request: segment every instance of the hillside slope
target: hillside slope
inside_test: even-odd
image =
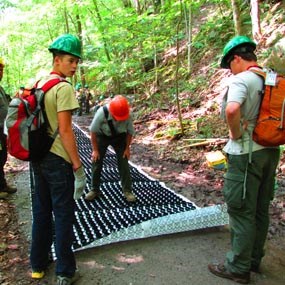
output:
[[[138,133],[143,130],[144,141],[153,146],[159,144],[160,151],[164,157],[178,161],[188,162],[192,149],[189,145],[195,143],[199,140],[207,138],[226,139],[228,135],[226,126],[219,116],[222,92],[228,79],[231,75],[230,71],[219,68],[219,61],[224,43],[220,43],[221,47],[220,54],[211,53],[207,54],[207,59],[196,62],[190,77],[184,81],[192,88],[185,88],[179,95],[181,109],[184,129],[184,135],[181,134],[181,130],[178,118],[178,112],[175,100],[170,100],[165,94],[166,100],[162,98],[160,102],[153,103],[151,111],[146,108],[144,102],[135,102],[134,111],[137,118],[136,124]],[[266,16],[261,23],[261,27],[263,32],[263,36],[258,43],[256,52],[259,59],[258,61],[261,66],[272,68],[285,75],[285,17],[284,13],[285,5],[284,0],[271,7],[270,10],[262,11]],[[173,54],[173,50],[164,52],[165,57],[162,62],[169,60],[169,69],[175,69],[170,66],[175,64],[175,60],[168,55]],[[215,143],[213,147],[206,147],[206,150],[217,147]],[[217,141],[220,149],[222,141]]]
[[[227,137],[227,130],[225,124],[219,119],[219,106],[220,96],[225,78],[230,76],[229,72],[212,67],[210,63],[217,60],[217,55],[213,54],[197,64],[191,77],[193,81],[198,78],[203,79],[201,84],[194,91],[186,90],[181,94],[183,120],[185,121],[185,136],[180,135],[176,106],[170,102],[158,105],[156,109],[144,114],[145,105],[134,108],[136,118],[135,125],[137,134],[132,145],[131,160],[151,176],[163,182],[177,193],[181,194],[201,207],[223,203],[222,188],[224,170],[214,170],[208,167],[205,156],[208,151],[221,150]],[[23,215],[24,209],[30,209],[29,198],[25,197],[22,205],[16,205],[16,198],[12,197],[5,201],[0,199],[0,283],[4,285],[14,284],[18,285],[39,284],[35,281],[31,281],[28,275],[29,265],[29,238],[25,233],[30,231],[30,226]],[[270,255],[266,265],[266,272],[271,272],[275,270],[276,279],[269,279],[261,274],[253,284],[284,284],[283,280],[285,262],[284,258],[285,216],[285,158],[283,153],[277,175],[278,189],[270,207],[271,221],[268,238],[269,242]],[[85,279],[88,285],[89,279],[95,284],[128,284],[118,282],[119,278],[124,276],[127,280],[136,264],[127,264],[128,271],[124,275],[124,270],[116,264],[108,271],[102,269],[102,264],[111,267],[113,255],[107,255],[111,251],[107,246],[93,252],[87,252],[81,264],[85,271],[89,270],[88,274]],[[267,52],[272,45],[278,41],[279,35],[285,35],[284,13],[275,13],[272,9],[271,16],[261,23],[265,35],[258,48],[258,53],[261,59],[260,64],[269,65],[281,56],[285,57],[281,49],[276,49],[275,53]],[[173,264],[172,255],[169,263],[170,267],[165,267],[164,255],[159,253],[159,244],[166,244],[159,238],[152,248],[152,239],[148,251],[153,253],[158,260],[160,270],[149,276],[153,281],[157,274],[158,279],[170,272],[174,276],[184,268],[186,274],[203,276],[207,274],[206,267],[201,268],[189,254],[177,267]],[[28,171],[26,164],[16,164],[12,159],[6,166],[10,181],[15,181],[15,176]],[[194,246],[206,237],[202,235],[197,239],[186,236],[187,243],[181,247],[175,246],[177,256],[183,256],[186,247],[191,249],[189,240],[194,241]],[[74,117],[75,122],[86,130],[93,116],[85,115],[81,117]],[[213,243],[213,252],[209,253],[203,249],[198,253],[204,258],[204,262],[209,262],[209,255],[213,256],[222,248]],[[137,255],[142,244],[130,243],[136,248],[132,251],[125,245],[116,246],[120,255],[123,250]],[[149,262],[142,262],[141,272],[133,271],[139,276],[147,276],[148,272],[144,266]],[[224,247],[226,242],[220,238],[219,232],[215,240],[215,232],[210,238]],[[94,281],[104,271],[110,283],[103,283],[98,279]],[[201,143],[202,138],[215,138],[211,141],[205,141],[205,145],[195,146],[194,143]],[[198,273],[191,271],[191,263],[195,263],[192,267],[200,268]],[[174,239],[170,238],[170,242],[166,243],[168,247],[172,247]],[[50,271],[48,277],[52,280],[54,271]],[[19,219],[17,210],[21,210],[21,219]],[[160,252],[167,252],[164,247]],[[45,281],[44,284],[54,284]],[[210,276],[216,283],[215,277]],[[273,9],[280,9],[279,5]],[[177,243],[182,242],[179,238]],[[273,283],[277,280],[282,282]]]
[[[220,119],[219,112],[222,91],[226,81],[231,75],[229,71],[211,67],[211,62],[216,61],[217,55],[213,54],[206,62],[202,61],[195,68],[195,73],[190,78],[207,78],[207,74],[213,74],[208,81],[198,87],[194,92],[185,90],[180,96],[181,102],[191,102],[187,105],[182,105],[182,113],[185,130],[185,135],[181,136],[176,106],[169,102],[147,114],[138,118],[135,123],[137,133],[134,142],[134,153],[132,160],[142,166],[145,171],[168,184],[172,188],[202,207],[223,202],[221,191],[224,171],[217,171],[209,168],[206,161],[206,154],[211,151],[222,150],[228,136],[227,128],[224,122]],[[260,59],[259,64],[263,66],[272,67],[282,71],[281,66],[285,66],[285,26],[284,3],[279,3],[266,13],[266,17],[262,22],[263,37],[257,48],[257,53]],[[277,186],[276,197],[271,206],[272,222],[269,238],[275,235],[285,236],[285,156],[283,151],[277,173]],[[138,106],[134,111],[141,110]],[[191,100],[193,96],[198,100]]]

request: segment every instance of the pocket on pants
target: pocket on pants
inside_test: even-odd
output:
[[[244,176],[239,174],[227,173],[224,175],[224,179],[225,177],[223,191],[225,202],[227,203],[228,207],[235,208],[240,208],[243,206],[244,198],[243,200],[244,190]]]

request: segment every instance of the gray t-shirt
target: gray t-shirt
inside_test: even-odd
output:
[[[245,71],[231,77],[228,87],[227,98],[227,103],[232,102],[238,102],[241,106],[241,129],[244,121],[248,121],[248,126],[247,131],[244,131],[241,139],[235,140],[230,139],[226,145],[223,150],[229,154],[235,155],[239,155],[249,153],[249,148],[251,139],[250,135],[254,128],[258,116],[261,99],[260,91],[262,90],[263,85],[263,81],[261,77],[250,71]],[[265,148],[252,140],[252,151],[256,151]]]
[[[98,135],[102,135],[111,136],[111,131],[105,116],[105,114],[102,106],[96,112],[89,128],[90,131],[97,134]],[[133,136],[134,136],[135,132],[133,124],[133,120],[131,114],[128,120],[122,121],[116,121],[108,111],[108,119],[109,121],[111,118],[115,129],[118,134],[123,133],[127,133]],[[108,110],[109,110],[109,105],[107,105]]]

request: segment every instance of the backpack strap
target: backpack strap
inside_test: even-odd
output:
[[[256,74],[260,77],[262,78],[263,82],[262,90],[259,92],[261,97],[261,101],[260,105],[261,107],[263,97],[265,92],[265,86],[266,72],[260,67],[261,68],[257,67],[253,66],[255,67],[250,67],[249,70],[250,71]],[[252,157],[253,141],[253,129],[249,134],[250,138],[249,145],[249,163],[253,162],[252,161]]]
[[[106,120],[107,120],[109,127],[111,131],[112,136],[116,136],[117,133],[115,129],[111,118],[111,120],[108,120],[108,113],[109,115],[108,109],[106,105],[104,105],[103,108]]]
[[[39,96],[38,100],[38,104],[37,108],[39,108],[39,110],[43,109],[43,115],[46,122],[50,125],[45,111],[45,107],[43,103],[44,97],[46,92],[56,85],[61,82],[65,82],[69,83],[65,78],[61,77],[57,77],[49,80],[40,88],[36,87],[38,86],[39,81],[36,82],[34,86],[35,89],[41,89],[41,93]],[[53,139],[55,139],[59,132],[58,126],[57,128],[52,136]]]
[[[266,75],[266,73],[263,69],[262,71],[262,68],[256,67],[251,67],[250,66],[249,71],[251,71],[263,78],[265,81]]]
[[[68,81],[62,77],[57,77],[52,79],[51,79],[46,82],[41,88],[44,92],[45,93],[50,89],[56,85],[61,82],[67,82],[68,84]],[[37,88],[37,87],[39,80],[37,83],[36,81],[35,88]]]

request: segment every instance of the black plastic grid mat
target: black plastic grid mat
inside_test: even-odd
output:
[[[151,219],[188,211],[197,209],[194,204],[166,187],[158,181],[151,178],[144,174],[131,164],[130,167],[133,184],[133,191],[138,200],[134,203],[127,202],[123,195],[119,180],[119,174],[117,168],[116,156],[112,151],[108,150],[104,159],[100,189],[103,194],[101,197],[91,202],[86,202],[83,197],[76,202],[76,221],[74,226],[75,240],[73,245],[74,251],[86,246],[113,233]],[[79,151],[85,170],[87,178],[87,186],[84,192],[86,195],[90,189],[91,175],[91,145],[90,140],[83,131],[74,125],[74,130],[78,145]]]

